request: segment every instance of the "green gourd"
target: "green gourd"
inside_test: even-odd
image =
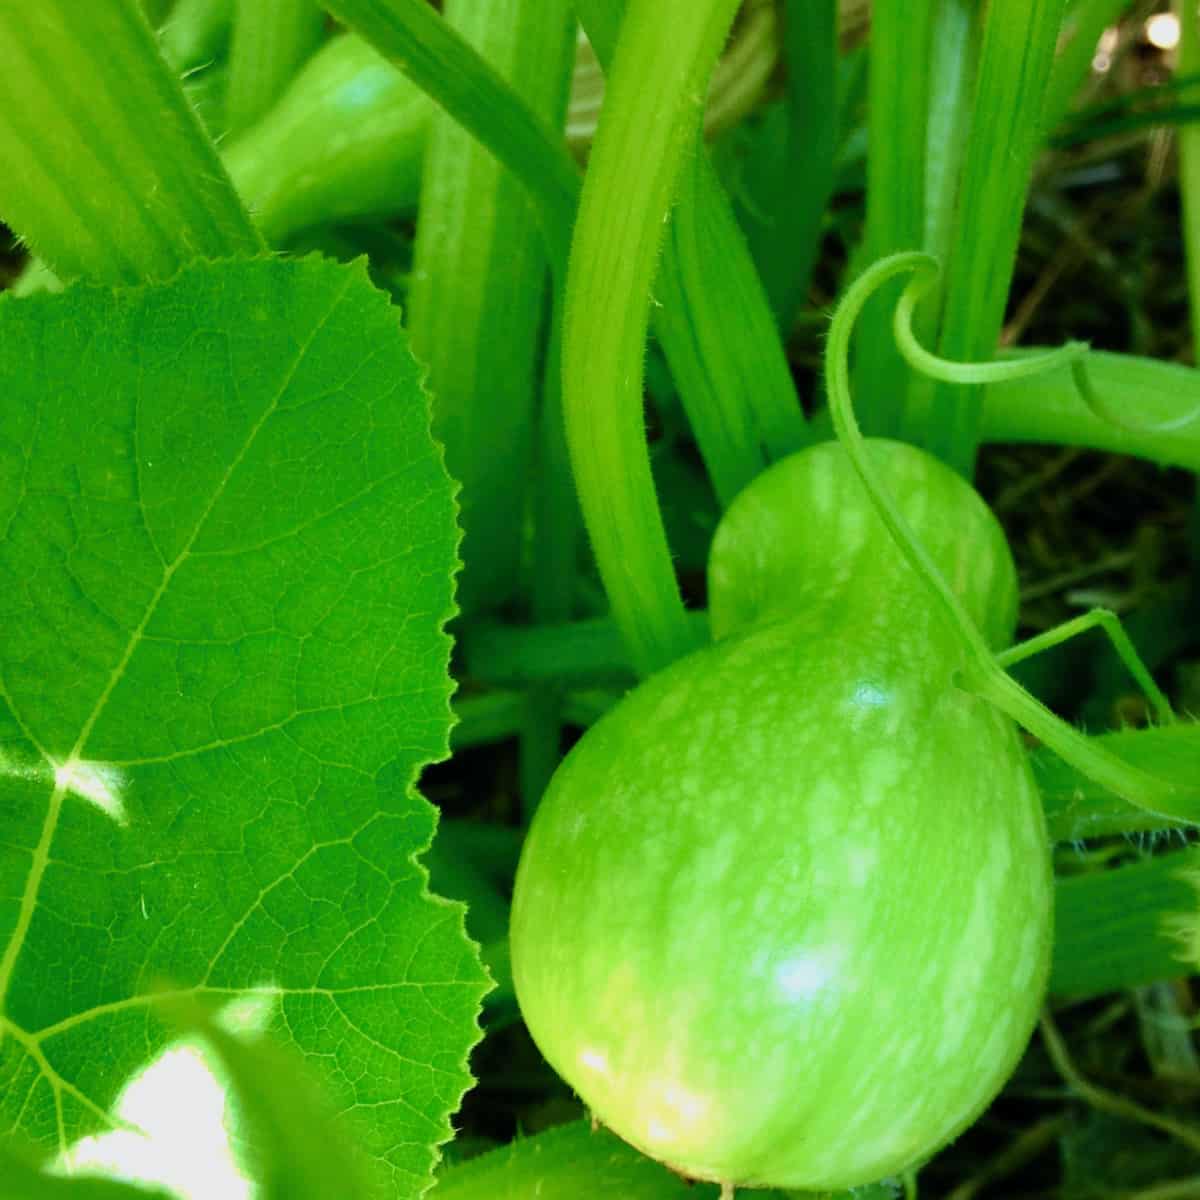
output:
[[[267,239],[276,244],[310,225],[334,220],[358,220],[415,208],[427,131],[435,105],[420,88],[357,35],[344,33],[330,40],[312,56],[271,111],[222,151],[225,164],[238,191]]]
[[[1051,879],[1044,816],[1014,722],[955,684],[966,655],[956,632],[884,527],[841,445],[827,442],[777,463],[735,498],[716,533],[708,566],[713,643],[647,679],[590,730],[562,764],[532,824],[517,874],[511,929],[512,971],[523,1015],[538,1046],[603,1124],[649,1155],[692,1177],[741,1186],[835,1189],[871,1182],[922,1162],[970,1123],[1002,1087],[1028,1040],[1045,988],[1051,930]],[[1016,574],[1003,533],[985,504],[963,480],[920,449],[878,439],[865,444],[880,479],[993,649],[1010,645],[1016,612]]]

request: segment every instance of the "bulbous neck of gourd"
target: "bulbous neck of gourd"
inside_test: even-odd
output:
[[[788,619],[817,606],[842,603],[853,609],[864,595],[886,600],[906,589],[928,589],[894,542],[840,444],[831,442],[809,448],[776,463],[735,498],[718,527],[709,557],[709,607],[713,636],[718,639],[747,628]],[[866,447],[880,478],[898,508],[994,649],[1011,645],[1017,610],[1017,576],[1005,535],[988,506],[966,481],[924,451],[903,443],[869,438]]]

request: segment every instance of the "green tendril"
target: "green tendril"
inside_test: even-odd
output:
[[[1129,420],[1100,395],[1092,383],[1084,359],[1080,358],[1071,363],[1072,376],[1076,387],[1089,410],[1100,420],[1133,434],[1167,434],[1183,429],[1200,419],[1200,403],[1180,416],[1160,422],[1137,423]]]
[[[1142,689],[1154,710],[1159,723],[1166,726],[1175,723],[1177,718],[1167,697],[1158,686],[1145,666],[1115,613],[1102,608],[1096,608],[995,655],[996,663],[1004,669],[1087,630],[1098,628],[1103,631],[1126,668]]]
[[[1138,769],[1099,746],[1048,710],[1003,670],[970,617],[876,475],[854,415],[849,384],[849,345],[854,324],[870,296],[889,280],[906,272],[936,269],[935,260],[922,252],[904,252],[876,261],[849,287],[834,313],[825,354],[825,382],[834,429],[875,508],[902,553],[927,586],[948,620],[960,636],[967,659],[958,684],[998,708],[1048,745],[1071,766],[1128,801],[1163,817],[1189,819],[1184,793],[1178,785]],[[1046,366],[1048,355],[1041,358],[1041,370],[1051,369]]]
[[[983,363],[968,363],[945,359],[925,349],[918,340],[913,329],[915,309],[938,279],[938,263],[929,255],[917,254],[908,268],[916,273],[901,295],[893,314],[893,332],[901,355],[913,369],[937,381],[965,385],[988,385],[1032,377],[1063,368],[1069,369],[1078,392],[1089,410],[1099,419],[1112,426],[1134,434],[1167,434],[1183,429],[1200,419],[1200,403],[1181,416],[1160,422],[1139,423],[1129,420],[1097,391],[1087,369],[1088,342],[1070,341],[1053,350]]]
[[[1089,348],[1086,342],[1071,341],[1051,351],[1015,359],[982,363],[968,363],[949,360],[933,354],[920,345],[913,330],[915,307],[937,280],[939,271],[936,260],[921,253],[909,268],[917,272],[899,298],[893,317],[894,335],[901,355],[913,369],[935,380],[954,384],[979,385],[998,383],[1041,374],[1080,363]]]

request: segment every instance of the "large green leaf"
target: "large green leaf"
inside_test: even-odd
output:
[[[79,287],[61,295],[0,303],[0,1129],[55,1150],[106,1125],[117,1090],[166,1043],[145,993],[166,979],[176,990],[218,1001],[255,989],[271,999],[271,1025],[304,1053],[384,1175],[391,1196],[420,1194],[469,1077],[465,1064],[486,979],[463,932],[461,908],[430,896],[416,856],[432,838],[434,811],[412,788],[419,769],[448,752],[448,636],[456,542],[451,484],[428,430],[428,403],[394,312],[358,266],[262,260],[190,267],[169,284],[122,293]]]

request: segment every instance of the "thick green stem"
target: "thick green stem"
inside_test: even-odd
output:
[[[923,248],[925,240],[926,129],[930,82],[931,32],[937,7],[936,0],[918,0],[911,4],[881,4],[874,7],[869,52],[869,100],[865,260],[872,261],[895,252]],[[898,282],[872,298],[863,313],[856,341],[855,381],[862,423],[870,435],[893,436],[899,431],[910,371],[896,349],[891,330],[891,316],[899,290]]]
[[[1035,377],[1012,379],[990,385],[986,391],[981,433],[984,441],[1004,442],[1017,441],[1081,446],[1115,453],[1136,455],[1159,463],[1200,471],[1200,371],[1177,364],[1128,355],[1090,351],[1082,358],[1091,387],[1125,415],[1122,425],[1113,424],[1089,407],[1079,392],[1069,367]]]
[[[1200,853],[1192,849],[1109,870],[1058,880],[1055,898],[1055,938],[1049,990],[1052,995],[1079,998],[1148,984],[1157,980],[1187,975],[1196,968],[1183,958],[1184,946],[1172,929],[1186,914],[1194,923],[1199,902],[1194,881],[1200,868]]]
[[[451,731],[451,746],[456,750],[507,740],[519,733],[526,709],[525,695],[520,691],[501,690],[456,700],[453,707],[456,722]]]
[[[1047,132],[1054,130],[1067,115],[1073,100],[1090,69],[1102,32],[1117,22],[1124,11],[1130,7],[1129,0],[1075,0],[1064,23],[1060,48],[1046,93],[1044,127]]]
[[[697,139],[694,152],[686,157],[672,210],[654,291],[656,303],[651,317],[717,496],[724,505],[773,459],[791,453],[809,441],[789,368],[768,300],[730,205],[701,139]],[[577,7],[599,61],[607,66],[615,48],[625,0],[581,0]]]
[[[534,409],[546,304],[546,253],[538,230],[538,212],[523,183],[448,112],[433,117],[423,170],[408,318],[414,353],[427,369],[435,432],[445,447],[447,470],[462,485],[459,499],[464,569],[458,580],[459,606],[466,614],[504,605],[516,593],[533,446]],[[448,0],[443,9],[443,22],[498,75],[509,95],[549,131],[562,126],[573,57],[573,25],[567,0]]]
[[[783,350],[773,329],[770,311],[726,202],[708,168],[695,167],[704,174],[692,188],[702,196],[702,211],[690,216],[685,241],[705,247],[704,270],[676,271],[679,301],[657,327],[719,493],[735,493],[772,458],[801,446],[807,439]],[[406,0],[339,0],[334,9],[353,24],[522,179],[538,201],[553,246],[567,245],[579,180],[561,142],[547,124],[538,121],[495,73],[426,6]],[[588,24],[600,47],[614,40],[619,11],[614,7],[597,4],[584,7]],[[696,330],[720,329],[721,337],[696,337]]]
[[[529,626],[477,625],[463,630],[461,642],[470,678],[496,686],[519,686],[554,680],[562,684],[631,683],[635,673],[621,631],[610,618],[594,618],[567,623]],[[705,612],[688,612],[695,639],[700,640],[706,635],[707,619]]]
[[[839,124],[837,117],[838,33],[838,6],[835,0],[787,0],[784,9],[784,55],[788,78],[785,106],[787,121],[787,160],[773,204],[763,213],[762,242],[755,256],[778,322],[785,335],[806,299],[820,246],[824,218],[834,183]]]
[[[950,259],[955,229],[955,203],[965,155],[971,114],[970,100],[977,67],[982,9],[974,0],[937,0],[930,56],[929,104],[925,133],[925,200],[923,249],[943,263]],[[900,435],[920,445],[927,436],[922,421],[914,419],[914,411],[927,415],[936,381],[918,372],[908,372]],[[915,327],[923,343],[936,345],[942,318],[944,276],[938,276],[937,285],[918,314]]]
[[[0,5],[0,42],[4,47],[4,68],[0,78],[0,214],[62,279],[81,277],[109,283],[131,283],[169,276],[190,260],[259,252],[264,247],[173,73],[159,53],[155,38],[135,0],[80,4],[72,0],[41,0],[36,4],[5,0]]]
[[[1044,101],[1063,13],[1063,0],[1030,0],[1021,4],[988,4],[967,149],[957,207],[957,225],[946,283],[945,308],[938,350],[945,358],[962,361],[986,359],[994,355],[1009,292],[1033,158],[1041,143]],[[972,474],[981,427],[981,397],[977,389],[965,390],[957,385],[940,385],[935,389],[926,447],[968,477]]]
[[[476,137],[529,188],[536,201],[552,265],[559,276],[564,270],[579,189],[578,171],[562,137],[513,92],[495,70],[424,0],[325,0],[328,10],[371,42],[377,50],[418,83],[433,99]]]
[[[561,345],[562,293],[556,293],[552,308],[551,325],[543,373],[541,410],[538,417],[538,448],[534,508],[534,572],[530,609],[536,625],[552,625],[569,621],[573,611],[580,529],[580,516],[573,483],[563,421]]]
[[[643,360],[651,285],[666,217],[685,151],[697,133],[706,82],[736,10],[736,0],[632,0],[623,25],[581,200],[568,279],[563,348],[564,402],[568,444],[581,505],[606,591],[639,673],[647,675],[697,645],[678,590],[651,474],[642,417]]]
[[[700,143],[684,167],[656,282],[654,324],[716,495],[723,507],[772,461],[803,447],[809,440],[794,384],[771,309],[706,150]]]
[[[226,123],[230,132],[236,133],[253,124],[270,109],[300,67],[319,44],[324,22],[323,11],[314,0],[236,0],[236,12],[230,56],[226,101]]]
[[[937,0],[930,60],[932,76],[929,87],[929,107],[926,121],[924,235],[922,248],[943,262],[949,258],[954,230],[955,201],[967,144],[971,113],[971,95],[978,64],[981,10],[974,0]]]
[[[750,129],[745,157],[735,151],[737,186],[731,189],[731,198],[780,330],[786,337],[807,298],[834,180],[835,158],[845,119],[838,109],[838,5],[836,0],[786,0],[781,4],[783,64],[787,80],[783,98],[759,110]]]
[[[561,332],[563,291],[555,291],[543,379],[541,412],[538,421],[538,451],[533,500],[533,573],[530,610],[536,624],[567,622],[572,614],[580,522],[565,437],[562,407]],[[521,738],[520,777],[523,816],[530,821],[560,759],[564,691],[556,681],[548,680],[529,689]]]

